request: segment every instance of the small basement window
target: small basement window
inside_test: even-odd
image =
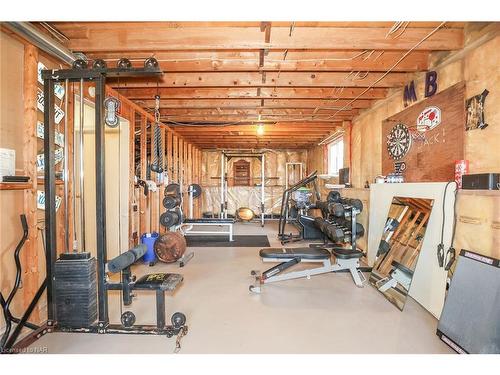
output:
[[[339,169],[343,168],[344,147],[342,137],[328,144],[328,174],[338,176],[339,172]]]

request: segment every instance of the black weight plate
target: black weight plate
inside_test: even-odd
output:
[[[168,195],[164,197],[162,202],[164,207],[167,209],[172,209],[179,205],[180,204],[180,200],[178,197],[170,195]]]
[[[176,196],[180,195],[180,185],[176,183],[169,183],[165,188],[164,193],[165,197],[167,195],[172,195]]]
[[[201,196],[202,190],[201,186],[198,184],[194,183],[190,185],[189,186],[188,191],[192,191],[193,193],[193,198],[199,198],[197,197]]]
[[[160,224],[167,228],[180,224],[181,220],[181,216],[180,213],[172,210],[169,210],[160,215]]]

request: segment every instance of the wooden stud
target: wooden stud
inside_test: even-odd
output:
[[[146,179],[147,159],[147,119],[145,116],[141,116],[140,131],[140,179],[144,180]],[[139,195],[139,232],[138,236],[140,236],[148,231],[147,220],[147,201],[142,191],[141,191]]]
[[[25,45],[24,52],[24,71],[23,75],[24,103],[24,171],[26,175],[30,177],[31,188],[24,191],[24,209],[29,229],[29,236],[24,246],[25,248],[22,253],[22,263],[24,264],[23,287],[23,304],[26,308],[37,290],[39,281],[38,258],[38,245],[37,241],[38,237],[37,222],[37,169],[36,165],[37,145],[36,127],[37,119],[37,96],[38,82],[37,77],[38,49],[32,45]],[[33,321],[38,322],[40,318],[38,309],[35,309],[31,317]]]
[[[173,137],[173,145],[172,152],[173,150],[172,173],[172,182],[179,183],[179,138],[176,134]]]

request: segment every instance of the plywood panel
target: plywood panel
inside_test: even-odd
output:
[[[425,135],[425,140],[411,139],[411,146],[407,154],[399,160],[406,162],[407,168],[404,174],[407,182],[449,181],[454,179],[454,162],[464,158],[464,137],[465,109],[464,105],[465,91],[465,83],[458,83],[448,89],[385,120],[382,126],[382,173],[386,175],[394,171],[394,160],[390,157],[386,147],[387,136],[392,128],[400,123],[405,125],[416,135]],[[441,123],[431,130],[421,133],[416,130],[416,122],[419,115],[424,109],[431,106],[438,107],[441,111]]]

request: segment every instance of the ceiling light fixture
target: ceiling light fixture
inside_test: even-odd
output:
[[[262,124],[258,124],[257,128],[257,132],[256,130],[258,136],[262,136],[264,133],[264,125]]]

